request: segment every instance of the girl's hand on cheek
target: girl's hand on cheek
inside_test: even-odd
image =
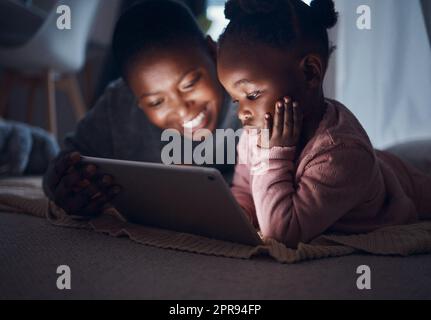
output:
[[[261,148],[284,147],[293,147],[297,145],[300,137],[303,119],[302,113],[297,102],[293,102],[289,97],[284,97],[282,101],[278,101],[275,106],[274,117],[269,113],[265,114],[264,127],[261,133],[259,145]]]

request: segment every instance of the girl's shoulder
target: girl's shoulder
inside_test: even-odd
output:
[[[341,103],[335,100],[326,99],[327,105],[327,109],[323,118],[320,123],[318,128],[312,138],[303,149],[299,158],[299,162],[303,161],[308,162],[322,155],[328,156],[332,153],[341,150],[350,150],[354,149],[363,151],[372,156],[374,153],[372,144],[366,132],[359,121],[349,109]]]
[[[372,148],[372,145],[368,135],[358,119],[356,117],[346,106],[336,100],[326,99],[327,105],[327,109],[316,133],[318,140],[323,140],[331,147],[342,144],[347,146],[360,145],[366,147]]]

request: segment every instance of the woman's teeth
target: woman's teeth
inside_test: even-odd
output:
[[[185,128],[190,129],[198,127],[202,124],[206,117],[206,110],[204,110],[196,116],[196,117],[189,121],[184,123],[183,126]]]

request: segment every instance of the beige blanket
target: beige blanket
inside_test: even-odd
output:
[[[201,254],[247,259],[261,255],[266,255],[282,263],[293,263],[306,260],[347,255],[357,252],[362,252],[379,255],[398,255],[405,256],[415,254],[431,252],[431,221],[408,225],[383,228],[368,234],[344,236],[336,235],[322,235],[308,244],[300,244],[296,250],[287,248],[282,244],[271,239],[264,239],[264,245],[255,247],[226,242],[193,235],[158,229],[127,223],[117,212],[113,211],[91,220],[81,220],[72,218],[45,197],[42,191],[40,178],[23,178],[19,179],[0,179],[0,211],[5,212],[23,213],[48,219],[50,223],[57,226],[89,229],[116,237],[125,236],[138,243],[161,248],[180,250]]]

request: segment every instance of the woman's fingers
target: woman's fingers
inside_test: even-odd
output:
[[[97,198],[101,196],[102,195],[102,191],[98,186],[93,183],[91,183],[86,187],[76,193],[81,194],[87,198],[87,202]]]
[[[61,179],[57,185],[57,187],[53,190],[54,200],[57,204],[61,204],[66,197],[72,192],[73,188],[76,188],[79,183],[81,182],[82,178],[80,174],[77,170],[72,170],[72,169],[68,171],[68,174],[64,175]]]
[[[97,168],[95,165],[91,164],[86,164],[81,170],[81,171],[83,178],[90,179],[92,179],[96,177],[97,172]]]
[[[65,210],[68,214],[73,215],[85,216],[97,214],[101,212],[103,206],[109,202],[122,189],[118,186],[114,186],[114,179],[110,176],[99,172],[97,166],[90,164],[81,164],[81,155],[77,152],[72,153],[66,154],[59,157],[52,167],[49,181],[52,188],[54,202]]]
[[[72,192],[77,192],[84,188],[86,188],[96,173],[96,167],[93,165],[85,165],[87,166],[75,168],[75,166],[71,166],[66,169],[54,190],[53,189],[54,196],[56,201],[65,197]]]
[[[284,105],[284,118],[283,129],[283,133],[286,138],[292,137],[293,133],[294,122],[292,100],[288,97],[284,97],[283,101]]]
[[[98,188],[87,180],[86,179],[77,181],[73,186],[67,185],[71,182],[66,179],[62,179],[56,191],[55,198],[55,203],[64,209],[67,213],[72,214],[79,214],[79,210],[90,202],[92,198],[100,192]]]
[[[110,188],[104,193],[102,193],[99,197],[92,199],[90,203],[85,207],[80,210],[80,215],[85,216],[94,216],[102,213],[102,209],[117,195],[121,192],[121,187],[115,185]]]
[[[90,183],[88,186],[77,192],[73,192],[69,194],[67,198],[64,200],[64,204],[63,208],[68,214],[72,215],[81,216],[96,215],[99,213],[96,209],[104,204],[110,200],[110,196],[108,196],[109,192],[102,192],[94,183]]]
[[[99,189],[100,191],[105,192],[114,184],[114,179],[112,176],[105,174],[101,174],[99,173],[95,175],[92,180]]]
[[[60,206],[68,212],[72,212],[74,214],[81,208],[87,205],[90,200],[102,192],[101,191],[94,182],[84,177],[81,172],[73,168],[67,170],[67,174],[63,177],[54,192],[54,202]]]
[[[86,206],[80,210],[79,215],[82,216],[95,216],[101,213],[101,211],[103,207],[108,201],[107,197],[103,195],[93,200]]]
[[[81,155],[77,152],[68,153],[63,151],[49,166],[45,176],[47,187],[53,192],[69,168],[74,166],[81,160]]]
[[[58,158],[54,168],[56,175],[60,177],[64,175],[68,169],[76,164],[81,160],[81,156],[79,152],[73,152],[71,153],[66,154],[63,156]]]

